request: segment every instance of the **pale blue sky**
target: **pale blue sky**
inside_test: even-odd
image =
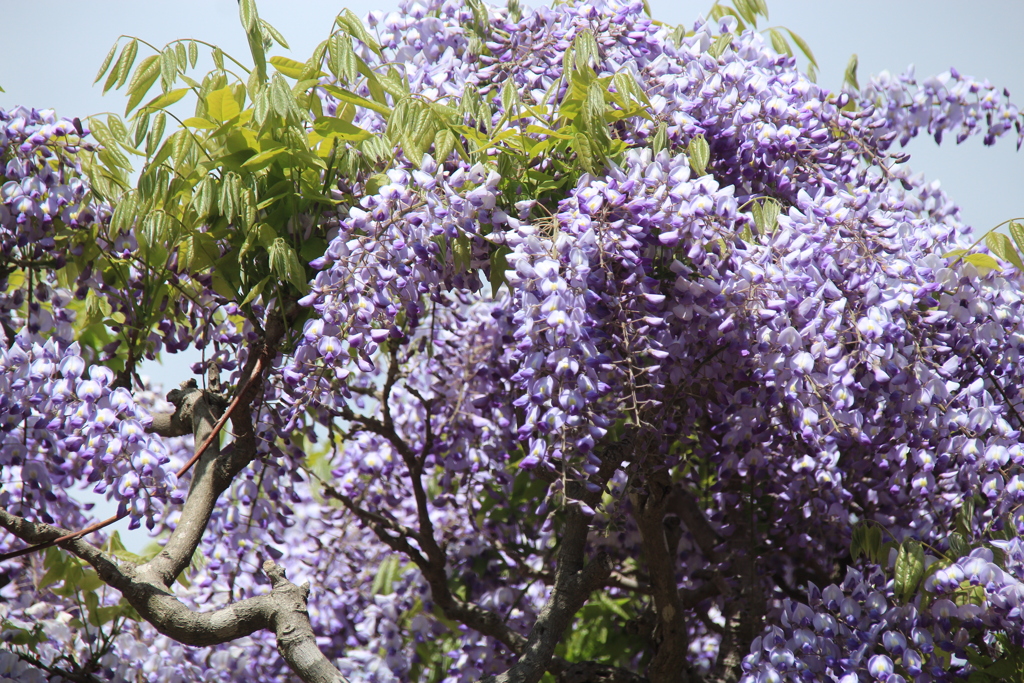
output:
[[[1024,45],[1018,34],[1024,23],[1024,0],[853,0],[768,0],[772,20],[763,26],[784,26],[797,32],[810,44],[820,63],[819,83],[838,89],[849,56],[859,53],[861,82],[883,70],[899,73],[912,63],[922,78],[953,68],[1009,89],[1019,107],[1024,105]],[[44,6],[22,0],[0,0],[0,43],[5,53],[0,65],[0,109],[21,105],[55,108],[59,116],[85,116],[106,110],[123,111],[124,96],[116,92],[101,97],[100,86],[91,85],[98,67],[119,34],[134,35],[160,47],[171,39],[189,37],[206,40],[243,59],[249,54],[237,17],[237,0],[52,0]],[[910,146],[912,168],[942,181],[942,186],[963,209],[964,221],[984,230],[1006,219],[1024,215],[1024,152],[1017,153],[1013,139],[1002,140],[993,148],[983,147],[980,137],[957,146],[948,142],[939,148],[929,139],[919,139]],[[328,34],[333,18],[346,4],[325,0],[262,0],[259,13],[285,35],[293,50],[279,53],[304,61],[315,45]],[[650,0],[653,16],[667,23],[690,23],[711,6],[710,0],[690,1]],[[189,376],[186,365],[194,359],[176,356],[164,368],[150,363],[145,370],[168,389]],[[373,9],[394,10],[398,2],[360,0],[346,5],[361,16]],[[136,532],[125,539],[130,546],[141,547],[145,538]],[[124,535],[126,521],[118,525]]]
[[[861,80],[884,69],[899,73],[913,62],[920,76],[934,75],[951,67],[1009,89],[1019,105],[1024,105],[1024,47],[1018,32],[1024,24],[1024,3],[1020,0],[858,0],[849,3],[831,0],[768,0],[772,25],[789,27],[806,38],[819,59],[821,84],[837,89],[850,54],[859,53]],[[91,85],[96,71],[118,34],[136,35],[160,47],[173,38],[192,37],[215,43],[243,59],[249,54],[238,22],[236,0],[50,0],[42,11],[38,4],[16,0],[0,0],[0,41],[6,58],[0,63],[0,107],[9,108],[17,104],[56,108],[60,116],[83,116],[106,110],[122,111],[125,100],[119,92],[101,96],[100,87]],[[986,149],[978,137],[959,147],[948,143],[939,148],[929,140],[917,140],[911,147],[911,166],[941,180],[945,189],[962,206],[965,222],[984,229],[1024,212],[1024,158],[1009,139]],[[291,45],[293,58],[304,59],[330,29],[333,17],[345,6],[342,0],[264,0],[258,4],[261,15],[282,31]],[[650,0],[654,17],[669,23],[689,23],[711,6],[710,0]],[[398,6],[394,0],[358,1],[346,5],[362,16],[371,9],[391,10]]]

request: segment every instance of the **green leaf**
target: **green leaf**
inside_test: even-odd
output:
[[[91,570],[86,570],[82,579],[77,586],[81,591],[94,592],[105,584],[95,571]]]
[[[359,96],[343,88],[331,85],[324,85],[325,90],[334,95],[340,100],[378,112],[387,117],[392,113],[392,109],[386,106]]]
[[[290,116],[296,119],[302,119],[302,114],[296,103],[291,89],[283,79],[280,74],[275,74],[271,81],[270,89],[269,89],[271,105],[278,114],[284,117]]]
[[[390,178],[385,174],[376,174],[367,179],[364,185],[364,194],[369,195],[374,195],[378,193],[381,188],[391,183]]]
[[[189,88],[180,88],[160,95],[149,102],[140,109],[136,116],[140,115],[148,110],[163,109],[181,100],[190,90]]]
[[[247,31],[247,41],[249,46],[255,69],[254,70],[256,81],[261,84],[266,82],[267,77],[266,64],[266,57],[263,45],[263,35],[258,23],[253,28]]]
[[[975,502],[973,497],[966,496],[961,500],[961,505],[956,518],[956,529],[966,538],[971,538],[973,535],[973,520],[975,508]]]
[[[472,257],[472,244],[469,237],[464,234],[461,234],[453,240],[452,251],[453,263],[456,273],[464,273],[470,270],[470,266]]]
[[[296,79],[300,79],[306,66],[305,64],[296,60],[280,56],[272,56],[269,60],[276,70],[288,77]]]
[[[266,286],[271,281],[271,276],[269,275],[264,278],[254,287],[248,292],[243,300],[240,304],[243,306],[257,299],[261,294]]]
[[[371,592],[375,595],[390,595],[393,591],[393,585],[399,574],[401,569],[400,558],[398,554],[391,554],[381,563],[372,585]]]
[[[736,9],[749,24],[756,26],[756,16],[757,12],[756,7],[753,3],[753,0],[733,0],[733,3]]]
[[[787,41],[780,31],[774,28],[769,28],[769,35],[773,49],[778,53],[792,56],[792,51]]]
[[[118,61],[117,70],[117,88],[122,88],[127,80],[138,51],[138,40],[132,39],[125,47]]]
[[[221,122],[229,121],[239,115],[240,109],[237,102],[234,97],[232,87],[228,86],[211,92],[206,98],[207,110],[209,115],[214,121]]]
[[[151,55],[143,60],[136,70],[128,87],[129,99],[125,112],[127,116],[144,98],[160,74],[160,61],[157,55]]]
[[[117,42],[111,48],[104,60],[94,80],[94,84],[100,80],[110,65],[117,50]]]
[[[289,45],[282,34],[268,22],[260,18],[259,22],[264,32],[268,35],[282,47],[285,49],[290,49]]]
[[[201,180],[192,196],[192,201],[191,206],[200,221],[207,219],[216,209],[216,180],[214,176],[208,175]]]
[[[1024,264],[1013,243],[1007,235],[1001,233],[991,232],[986,235],[985,242],[989,249],[1001,259],[1014,265],[1019,271],[1024,272]]]
[[[707,52],[716,59],[720,57],[731,44],[733,38],[732,34],[727,33],[719,36],[709,48]]]
[[[133,192],[128,192],[116,204],[111,219],[111,231],[116,235],[127,233],[133,226],[137,211],[137,195]]]
[[[1010,221],[1008,228],[1011,235],[1018,249],[1024,254],[1024,225],[1016,221]]]
[[[193,138],[184,130],[178,130],[170,139],[172,142],[172,150],[171,155],[173,166],[176,170],[181,167],[193,145]]]
[[[856,560],[862,553],[866,555],[865,546],[866,535],[867,527],[863,524],[858,524],[852,530],[850,550],[851,559]]]
[[[239,10],[241,23],[244,29],[249,32],[253,31],[257,26],[258,15],[255,0],[239,0]]]
[[[160,111],[155,116],[149,133],[147,137],[146,156],[151,157],[162,139],[166,123],[166,112]]]
[[[273,242],[268,250],[271,268],[274,274],[294,285],[299,292],[305,293],[308,286],[304,268],[295,251],[284,239],[279,237]]]
[[[817,67],[817,62],[811,49],[804,39],[790,29],[785,29],[801,51],[807,58],[811,65]]]
[[[230,172],[223,179],[221,183],[219,201],[220,213],[226,218],[229,223],[233,221],[239,208],[240,181],[239,177],[236,173]]]
[[[183,42],[179,41],[174,44],[174,48],[176,57],[176,66],[183,71],[186,70],[188,63],[188,58],[185,45]]]
[[[134,131],[133,142],[133,146],[138,149],[142,143],[146,138],[151,117],[148,111],[144,115],[140,116],[137,114],[135,118],[136,119],[133,127]]]
[[[241,166],[251,171],[259,171],[268,166],[272,163],[273,159],[282,154],[289,153],[288,149],[284,147],[280,147],[272,149],[266,150],[255,155],[246,160]]]
[[[857,54],[853,54],[848,63],[844,75],[844,84],[848,84],[855,90],[861,90],[857,78],[858,58]]]
[[[710,151],[709,146],[703,134],[699,134],[692,139],[689,144],[687,150],[691,167],[697,176],[704,176],[710,159]]]
[[[896,560],[894,574],[894,591],[897,597],[905,603],[910,600],[924,575],[925,563],[924,553],[921,544],[917,541],[908,539],[901,544]]]
[[[687,35],[687,31],[685,25],[680,24],[671,32],[671,38],[676,47],[681,47],[683,41]]]
[[[339,27],[344,29],[351,35],[362,42],[379,56],[383,55],[382,54],[380,47],[373,39],[368,32],[359,17],[351,10],[346,8],[336,19]]]
[[[500,97],[504,111],[507,117],[511,115],[518,99],[516,89],[512,86],[513,80],[512,78],[506,80],[502,88]]]
[[[589,131],[596,133],[599,128],[604,128],[605,124],[604,114],[605,114],[604,88],[599,81],[595,80],[588,86],[586,97],[584,104],[584,119],[587,123]]]
[[[450,129],[444,128],[437,133],[434,140],[434,158],[437,163],[442,164],[448,159],[455,147],[456,141],[456,136]]]
[[[489,270],[489,280],[491,287],[491,292],[492,298],[496,298],[502,285],[507,286],[505,272],[508,268],[507,259],[507,254],[512,252],[507,246],[499,246],[491,252]]]
[[[353,49],[350,37],[336,34],[331,36],[327,44],[328,52],[328,67],[337,79],[350,83],[355,83],[359,73],[359,60]]]
[[[215,129],[220,127],[220,124],[214,122],[204,118],[195,117],[191,117],[184,120],[182,123],[185,127],[199,129]]]
[[[970,546],[963,535],[955,532],[950,535],[948,542],[949,550],[948,555],[949,559],[954,560],[964,557],[970,554],[971,550]]]
[[[652,151],[654,156],[657,156],[662,150],[666,149],[668,143],[667,132],[667,125],[664,121],[660,121],[655,134],[652,140]]]
[[[120,72],[120,65],[125,55],[126,46],[121,52],[111,68],[104,83],[101,93],[105,94],[116,84],[119,72]]]
[[[583,133],[577,133],[573,139],[573,146],[582,167],[586,172],[592,172],[596,170],[594,166],[594,154],[589,139]]]
[[[755,201],[751,205],[751,213],[756,227],[757,227],[759,234],[763,235],[765,234],[764,227],[764,221],[763,210],[760,202]]]
[[[334,136],[341,140],[358,142],[369,138],[372,135],[367,131],[351,123],[335,117],[324,116],[318,118],[314,124],[314,131],[325,138]]]
[[[593,32],[589,29],[585,29],[579,32],[573,41],[574,53],[574,60],[576,70],[581,72],[593,64],[597,63],[599,56],[598,46]]]
[[[778,218],[780,211],[780,206],[777,201],[771,198],[764,198],[759,202],[755,202],[753,206],[754,210],[754,217],[760,234],[764,236],[770,236],[774,232],[778,222]]]
[[[877,526],[871,525],[866,529],[865,544],[865,548],[870,559],[876,563],[881,563],[883,546],[882,541],[882,530]]]
[[[101,624],[99,620],[98,609],[99,611],[98,596],[94,593],[85,593],[84,600],[88,616],[88,620],[91,625],[99,627]]]
[[[981,273],[984,274],[991,270],[1001,271],[997,261],[992,257],[986,254],[979,254],[975,253],[964,257],[964,261],[973,265],[978,268]]]
[[[424,151],[424,140],[426,129],[429,124],[428,112],[424,108],[416,107],[407,123],[399,132],[400,141],[406,157],[414,166],[419,167]]]
[[[194,41],[190,41],[188,45],[188,57],[189,63],[192,68],[195,68],[198,58],[198,44]]]
[[[41,589],[63,580],[65,569],[65,565],[58,565],[49,567],[47,570],[39,581],[38,586]]]
[[[126,145],[128,141],[128,132],[119,116],[112,114],[108,114],[107,119],[107,125],[109,129],[114,136],[116,141],[122,145]]]

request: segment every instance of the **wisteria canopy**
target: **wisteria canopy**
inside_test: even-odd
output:
[[[267,54],[285,39],[244,0],[239,10],[252,55],[240,61],[195,40],[174,41],[160,50],[134,38],[114,45],[96,80],[128,95],[125,116],[61,119],[51,110],[0,109],[0,682],[354,681],[627,683],[1024,681],[1024,405],[1023,224],[977,241],[939,185],[913,173],[900,147],[916,136],[1021,140],[1021,115],[1006,93],[954,70],[928,79],[882,74],[860,87],[852,68],[841,93],[816,86],[812,51],[795,33],[757,27],[768,14],[762,0],[718,4],[689,27],[650,20],[638,0],[569,1],[549,8],[491,7],[474,0],[417,0],[362,20],[345,10],[307,63]],[[154,544],[135,554],[79,500],[84,489],[106,497],[129,528],[150,528]],[[139,374],[142,361],[193,349],[201,356],[168,395]],[[214,70],[194,75],[200,51],[210,49]]]

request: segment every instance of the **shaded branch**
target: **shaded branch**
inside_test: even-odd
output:
[[[667,533],[665,521],[668,502],[673,490],[673,485],[666,471],[661,470],[648,474],[640,490],[631,494],[633,514],[640,532],[643,552],[648,568],[656,615],[653,639],[656,651],[647,671],[652,683],[684,683],[690,679],[687,657],[689,641],[684,617],[685,613],[676,578],[678,566],[678,534]]]
[[[676,484],[667,494],[667,498],[664,503],[666,513],[675,514],[687,528],[703,554],[713,564],[720,562],[721,558],[716,549],[724,540],[711,525],[696,502],[696,495]]]
[[[604,487],[621,464],[635,449],[635,433],[631,431],[613,443],[606,444],[596,453],[602,462],[592,480],[600,485],[594,490],[587,488],[582,481],[569,481],[566,485],[566,519],[562,532],[555,573],[555,582],[548,600],[531,629],[527,645],[518,661],[507,671],[485,680],[491,683],[536,683],[549,668],[559,669],[561,662],[553,662],[554,652],[564,633],[592,592],[605,586],[612,570],[611,560],[602,552],[590,562],[585,564],[585,548],[590,526],[588,517],[583,510],[583,505],[593,508],[598,506]]]

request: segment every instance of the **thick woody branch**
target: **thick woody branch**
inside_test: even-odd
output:
[[[238,392],[228,407],[224,418],[218,419],[222,403],[220,397],[199,389],[193,379],[167,395],[177,409],[169,419],[161,418],[159,425],[154,417],[153,432],[173,434],[185,426],[191,426],[199,458],[188,494],[177,525],[159,554],[139,568],[140,575],[154,583],[170,586],[191,561],[221,494],[229,487],[235,475],[251,462],[256,454],[256,447],[251,406],[261,394],[263,374],[277,354],[277,347],[287,327],[279,313],[269,316],[265,339],[253,348],[244,366]],[[222,452],[218,444],[217,432],[230,417],[236,439],[229,452]],[[179,476],[188,468],[187,464]]]
[[[306,608],[309,585],[299,587],[286,580],[283,570],[272,562],[265,563],[264,568],[271,580],[272,590],[270,594],[242,600],[224,608],[208,612],[194,612],[172,595],[165,587],[146,581],[134,565],[113,560],[93,545],[80,539],[60,542],[60,547],[87,561],[107,584],[118,590],[146,621],[153,625],[159,632],[187,645],[206,646],[229,642],[263,629],[272,630],[277,636],[279,650],[295,673],[306,683],[345,683],[345,679],[320,652],[316,645]],[[48,524],[34,523],[0,509],[0,526],[27,542],[42,543],[67,534],[66,530]]]
[[[757,541],[756,532],[757,522],[753,506],[744,500],[744,506],[737,513],[729,550],[733,572],[732,581],[738,586],[725,595],[724,611],[725,625],[719,648],[719,655],[709,680],[719,683],[734,683],[742,677],[742,660],[748,645],[761,631],[764,619],[765,601],[757,566]]]
[[[220,448],[215,438],[196,465],[188,495],[184,504],[178,524],[161,551],[151,560],[139,568],[140,573],[153,582],[170,587],[181,572],[188,566],[205,530],[225,483],[217,480],[212,471],[214,464],[221,456]],[[218,417],[206,394],[193,382],[169,393],[168,398],[178,407],[174,414],[180,422],[193,424],[195,444],[203,444],[213,431]]]
[[[631,494],[633,514],[640,532],[644,556],[646,560],[657,617],[654,635],[657,650],[649,666],[648,675],[653,683],[684,683],[689,679],[687,661],[688,640],[683,606],[676,579],[678,535],[666,533],[665,518],[667,505],[672,489],[672,484],[665,471],[649,474],[642,491]],[[674,546],[670,539],[676,540]]]

